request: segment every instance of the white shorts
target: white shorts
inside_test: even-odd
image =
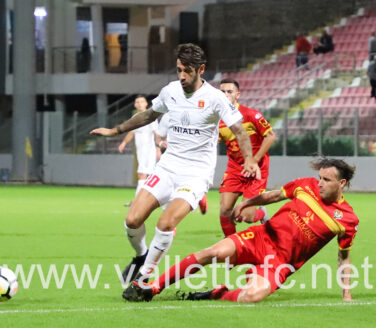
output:
[[[138,152],[137,153],[137,160],[138,162],[137,173],[142,174],[151,174],[153,171],[155,167],[156,161],[156,153],[155,149],[151,150],[150,149],[146,151],[142,150]]]
[[[208,191],[209,187],[209,180],[200,177],[188,175],[183,176],[172,173],[157,165],[153,173],[148,178],[142,187],[153,195],[158,201],[161,207],[162,206],[169,203],[176,198],[181,198],[188,202],[194,211],[197,207],[199,202]]]

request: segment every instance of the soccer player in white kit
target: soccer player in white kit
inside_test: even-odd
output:
[[[204,52],[199,46],[189,43],[179,45],[177,49],[177,73],[179,81],[171,82],[161,90],[159,96],[152,101],[152,107],[146,111],[138,114],[114,128],[97,128],[90,132],[95,135],[112,136],[132,130],[150,123],[165,113],[169,112],[169,132],[167,138],[168,147],[160,160],[133,202],[127,215],[125,224],[128,238],[136,253],[128,271],[136,279],[143,279],[148,277],[169,249],[173,240],[173,230],[184,217],[191,211],[195,209],[212,182],[216,163],[218,134],[218,126],[221,118],[236,136],[245,161],[243,173],[247,177],[253,175],[260,179],[260,170],[252,154],[250,139],[241,125],[242,116],[236,107],[232,105],[223,93],[205,81],[200,77],[204,72],[206,62]],[[157,224],[155,234],[148,251],[145,241],[145,227],[144,223],[152,211],[166,202],[170,202],[160,217]],[[122,298],[129,299],[129,295],[132,291],[133,282],[123,293]],[[144,264],[138,265],[145,256]]]
[[[164,151],[167,147],[167,137],[169,126],[169,114],[167,113],[162,116],[163,117],[159,120],[158,127],[156,134],[156,143],[161,151]],[[200,210],[203,215],[207,213],[208,207],[208,202],[206,194],[205,193],[203,197],[198,203]],[[167,207],[167,204],[164,206]]]
[[[135,138],[136,153],[138,165],[137,171],[138,177],[138,182],[136,192],[136,196],[139,191],[141,187],[145,182],[149,174],[153,172],[156,163],[157,157],[157,152],[156,148],[155,143],[156,132],[158,127],[157,122],[153,122],[149,124],[129,132],[127,134],[121,143],[118,148],[119,152],[122,153],[127,144],[134,138]],[[146,110],[148,105],[147,99],[142,95],[137,95],[134,102],[134,105],[138,113]]]

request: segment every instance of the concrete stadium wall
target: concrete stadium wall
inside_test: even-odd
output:
[[[52,154],[47,156],[44,168],[44,182],[53,184],[84,185],[93,185],[126,186],[131,187],[135,185],[133,172],[134,168],[134,160],[132,155],[78,155]]]
[[[43,170],[44,176],[43,182],[49,184],[82,185],[112,186],[123,187],[135,187],[133,172],[134,166],[133,155],[82,155],[52,154],[47,156]],[[311,170],[309,164],[314,158],[309,157],[291,157],[273,156],[271,160],[270,175],[268,183],[268,189],[273,189],[278,188],[287,182],[299,177],[310,176],[317,176],[317,172]],[[376,157],[350,157],[345,159],[348,163],[357,167],[356,173],[351,185],[351,191],[369,191],[376,192]],[[227,156],[219,156],[218,159],[213,188],[218,188],[221,182],[222,176],[227,164]],[[6,168],[11,169],[11,155],[7,154],[0,154],[0,168]]]

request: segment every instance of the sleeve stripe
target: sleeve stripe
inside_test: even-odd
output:
[[[270,127],[270,128],[266,130],[263,134],[264,138],[272,129],[272,127]]]

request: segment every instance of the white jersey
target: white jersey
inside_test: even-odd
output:
[[[135,135],[136,155],[137,153],[138,168],[137,172],[140,173],[149,174],[153,171],[156,161],[157,154],[156,153],[155,137],[154,133],[157,129],[157,124],[158,123],[154,122],[134,130],[133,131]]]
[[[168,146],[157,165],[162,167],[169,171],[181,175],[185,175],[196,176],[208,179],[209,183],[212,183],[217,156],[218,128],[219,121],[222,119],[228,127],[238,122],[242,122],[242,115],[235,106],[231,104],[225,95],[219,90],[215,88],[205,81],[203,85],[192,94],[186,96],[179,81],[173,81],[163,88],[157,98],[152,101],[154,112],[169,113],[167,141]]]
[[[157,134],[164,139],[167,137],[168,131],[169,125],[168,127],[169,121],[169,114],[167,113],[163,115],[158,124]]]

